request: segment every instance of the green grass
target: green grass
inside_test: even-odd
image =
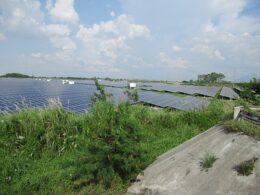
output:
[[[259,140],[260,140],[260,126],[252,123],[248,121],[241,119],[240,121],[234,120],[229,120],[225,122],[224,121],[224,126],[227,131],[230,132],[242,132],[247,135],[251,136]]]
[[[124,194],[127,188],[138,174],[142,170],[155,160],[157,156],[193,137],[223,120],[232,113],[233,103],[229,101],[213,100],[209,107],[199,111],[176,111],[161,109],[157,110],[141,105],[122,105],[114,108],[111,104],[105,102],[96,104],[90,113],[81,115],[69,113],[58,107],[52,107],[44,109],[30,109],[7,115],[0,116],[0,194],[117,194]]]
[[[206,153],[204,157],[201,159],[200,163],[201,169],[206,171],[207,172],[209,168],[211,168],[216,160],[217,160],[216,156],[212,153]]]
[[[237,171],[237,172],[239,175],[248,176],[252,174],[254,169],[254,166],[255,162],[259,159],[255,157],[251,159],[243,162],[233,168]]]

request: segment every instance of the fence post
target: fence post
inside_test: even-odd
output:
[[[239,119],[241,110],[243,110],[243,106],[236,106],[238,107],[234,107],[234,113],[233,118],[234,120],[238,120]]]

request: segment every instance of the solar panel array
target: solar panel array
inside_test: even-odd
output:
[[[184,85],[171,84],[157,83],[138,83],[138,87],[142,89],[150,90],[163,91],[169,92],[180,93],[191,95],[195,95],[197,94],[210,97],[214,97],[220,89],[220,87],[208,86],[202,86]]]
[[[189,96],[182,97],[176,96],[169,94],[162,94],[154,92],[142,91],[141,91],[138,93],[139,97],[139,101],[141,102],[148,103],[148,104],[164,108],[169,107],[167,108],[172,108],[182,110],[193,110],[201,108],[206,106],[210,103],[205,99]]]
[[[220,96],[231,99],[239,99],[239,95],[232,89],[228,87],[223,87],[220,93]]]
[[[95,85],[95,84],[94,80],[75,80],[75,84],[80,84],[91,85]]]
[[[89,80],[86,81],[86,85],[77,84],[71,85],[63,85],[61,80],[53,80],[49,82],[30,79],[0,79],[0,113],[12,112],[18,109],[28,107],[43,107],[48,105],[48,99],[58,99],[66,110],[78,113],[83,113],[89,110],[92,96],[96,91],[96,86],[92,84]],[[181,97],[170,94],[164,94],[148,91],[138,91],[139,101],[145,103],[164,108],[166,107],[183,110],[191,110],[203,107],[208,105],[208,101],[204,98],[201,98],[189,96]],[[127,95],[125,93],[126,89],[114,87],[105,87],[106,93],[110,94],[110,100],[117,104],[128,99]],[[122,86],[123,82],[119,85]]]
[[[102,80],[98,80],[99,84],[104,86],[111,87],[118,87],[118,88],[122,87],[126,87],[128,86],[128,82],[124,81],[116,81]],[[93,80],[78,80],[74,82],[77,84],[82,84],[91,85],[95,85],[95,81]]]
[[[54,80],[50,82],[38,81],[30,79],[0,79],[0,113],[11,112],[21,108],[30,107],[43,107],[48,105],[48,101],[50,98],[55,99],[59,99],[64,108],[67,110],[78,113],[82,113],[89,109],[89,106],[91,102],[91,97],[96,90],[96,86],[74,85],[63,85],[60,80]]]
[[[220,87],[210,86],[203,86],[183,85],[176,84],[156,83],[137,83],[138,88],[148,90],[152,90],[164,92],[168,92],[181,93],[189,95],[201,95],[211,97],[217,96],[216,95],[221,88]],[[120,87],[126,87],[128,86],[128,82],[124,81],[113,81],[103,80],[99,80],[99,84],[105,86],[122,88]],[[93,80],[82,80],[84,81],[79,81],[75,83],[84,84],[91,84],[95,85]]]

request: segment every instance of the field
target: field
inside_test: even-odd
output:
[[[97,102],[89,114],[79,115],[66,112],[61,108],[53,106],[44,109],[29,109],[0,117],[0,163],[1,167],[0,180],[0,194],[71,194],[75,193],[82,194],[123,194],[131,183],[142,170],[155,160],[157,156],[178,145],[218,123],[229,118],[232,114],[234,102],[214,99],[208,107],[198,112],[188,111],[188,112],[163,109],[156,109],[140,105],[134,105],[122,104],[116,107],[107,102]]]

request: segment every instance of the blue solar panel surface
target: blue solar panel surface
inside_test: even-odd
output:
[[[65,109],[77,113],[84,113],[90,109],[92,95],[96,92],[96,87],[93,83],[93,81],[80,81],[82,83],[77,83],[72,85],[66,84],[62,84],[62,80],[53,80],[49,82],[30,79],[0,79],[0,113],[12,112],[19,109],[29,107],[44,107],[48,105],[48,99],[58,99]],[[152,105],[164,108],[166,107],[183,110],[193,110],[208,105],[208,101],[206,99],[189,96],[181,97],[170,94],[164,94],[148,91],[138,91],[139,101]],[[110,94],[108,99],[117,104],[120,102],[128,100],[126,93],[125,95],[126,88],[118,88],[115,86],[122,86],[126,84],[122,82],[119,84],[111,85],[111,87],[105,87],[106,94]],[[157,86],[163,85],[165,84],[157,84]],[[85,82],[86,85],[82,84]]]
[[[138,87],[142,89],[160,91],[172,92],[177,93],[182,93],[190,95],[195,95],[197,94],[210,97],[214,97],[220,89],[220,87],[208,86],[202,86],[184,85],[174,84],[156,83],[138,83]]]
[[[63,85],[60,80],[54,80],[49,82],[30,79],[0,79],[0,111],[1,113],[14,111],[20,108],[31,107],[42,107],[48,105],[48,99],[59,99],[64,108],[67,110],[78,113],[82,113],[88,110],[91,102],[91,97],[97,88],[93,85]]]
[[[239,97],[239,95],[232,89],[228,87],[223,87],[221,91],[220,96],[231,99],[238,99]]]
[[[137,94],[139,94],[139,101],[142,102],[150,104],[156,106],[164,108],[168,107],[171,108],[182,110],[194,110],[199,109],[208,105],[210,103],[205,99],[190,96],[182,97],[176,96],[169,94],[162,94],[154,92],[145,91],[141,91]]]

